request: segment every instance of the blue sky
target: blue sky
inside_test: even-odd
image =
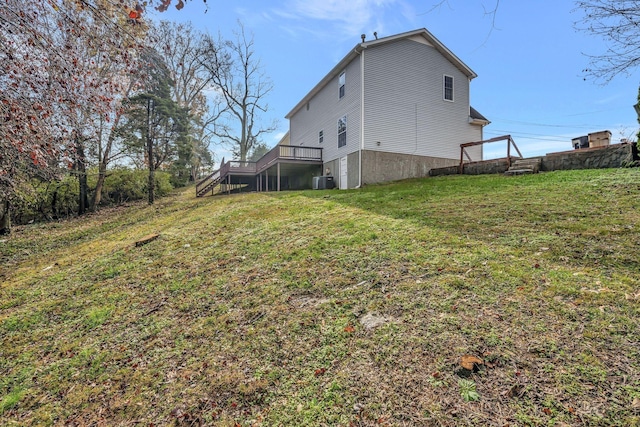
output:
[[[599,53],[607,49],[603,41],[575,30],[573,24],[583,16],[571,0],[501,1],[495,16],[485,13],[495,8],[495,0],[448,0],[437,7],[441,0],[238,0],[232,1],[208,0],[206,5],[200,0],[190,0],[180,12],[172,8],[163,14],[154,13],[154,19],[189,21],[199,30],[231,39],[239,21],[243,22],[246,30],[254,35],[256,52],[266,73],[274,82],[274,89],[268,98],[269,110],[263,122],[279,119],[278,131],[264,138],[267,144],[273,147],[288,128],[285,116],[324,75],[358,43],[363,32],[371,40],[375,31],[382,37],[425,27],[479,75],[471,84],[471,104],[492,122],[485,129],[485,139],[510,133],[525,157],[572,149],[571,139],[594,131],[611,130],[613,142],[635,136],[638,126],[634,109],[640,81],[638,71],[629,76],[619,76],[605,86],[585,79],[581,71],[589,64],[586,55]],[[503,144],[494,144],[484,152],[489,158],[507,155]],[[229,156],[222,148],[212,147],[218,158]]]

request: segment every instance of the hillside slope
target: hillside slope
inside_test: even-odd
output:
[[[20,227],[0,244],[0,425],[172,425],[269,426],[366,425],[501,426],[534,425],[640,426],[640,169],[557,172],[518,177],[491,176],[430,178],[350,191],[320,191],[246,194],[195,199],[192,187],[150,207],[142,204],[108,210],[72,221]],[[160,238],[135,248],[138,239],[155,232]]]

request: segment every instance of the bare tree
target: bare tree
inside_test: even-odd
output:
[[[640,64],[640,0],[589,0],[587,1],[576,1],[576,11],[580,11],[583,15],[581,20],[575,24],[576,29],[601,38],[606,42],[607,46],[606,50],[600,54],[586,55],[590,58],[589,65],[584,71],[587,78],[606,83],[622,73],[627,75]]]
[[[265,98],[273,89],[272,83],[264,74],[259,60],[255,55],[253,38],[247,38],[244,28],[240,23],[240,29],[236,34],[236,41],[228,41],[221,38],[216,42],[209,36],[204,39],[204,49],[201,56],[202,64],[209,72],[218,97],[214,113],[213,133],[220,139],[222,143],[228,146],[241,161],[246,161],[248,154],[262,135],[273,131],[276,126],[275,121],[267,126],[261,126],[259,119],[260,114],[267,112],[268,106],[265,102]]]
[[[496,20],[498,11],[500,4],[500,0],[493,0],[491,6],[488,8],[482,0],[481,4],[484,10],[484,15],[490,17],[491,21],[491,27],[487,35],[483,44],[488,40],[496,26]],[[452,8],[450,0],[440,0],[431,6],[429,10],[421,14],[424,15],[429,14],[435,11],[440,9],[446,5],[450,8]],[[464,7],[468,6],[465,2]]]
[[[188,135],[179,153],[177,162],[180,166],[177,170],[178,175],[188,174],[188,181],[194,181],[203,167],[208,166],[212,158],[208,150],[210,137],[204,130],[213,120],[206,98],[205,91],[213,85],[211,73],[203,66],[199,56],[203,49],[203,35],[189,24],[182,24],[163,21],[151,28],[150,37],[155,48],[162,56],[173,81],[172,97],[179,106],[187,110],[190,116]]]

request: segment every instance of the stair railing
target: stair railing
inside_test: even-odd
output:
[[[220,169],[218,169],[200,181],[196,185],[196,195],[200,195],[208,190],[209,185],[214,185],[215,181],[219,180],[220,176]]]

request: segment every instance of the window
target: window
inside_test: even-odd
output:
[[[339,79],[339,98],[340,98],[344,97],[345,93],[345,84],[346,76],[344,71],[340,74]]]
[[[450,76],[444,75],[444,83],[443,94],[444,100],[450,101],[454,101],[454,80],[452,76]]]
[[[346,116],[344,116],[338,120],[338,148],[342,147],[346,145],[346,138],[347,120]]]
[[[323,130],[320,130],[318,136],[318,140],[319,144],[322,144],[324,139]]]

